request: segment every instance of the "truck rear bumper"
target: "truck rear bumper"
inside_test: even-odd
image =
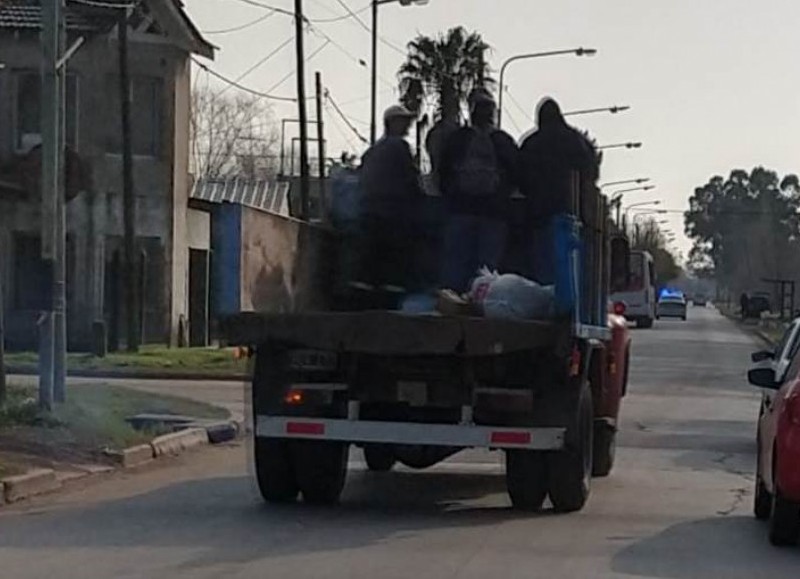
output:
[[[517,428],[465,425],[326,419],[258,415],[256,419],[256,436],[264,438],[290,438],[324,440],[335,440],[356,443],[393,444],[508,449],[549,450],[561,450],[564,445],[565,428],[546,427],[538,428]]]

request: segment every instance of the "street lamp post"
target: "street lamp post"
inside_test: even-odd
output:
[[[629,184],[640,184],[648,182],[652,179],[648,178],[638,178],[636,179],[631,179],[612,182],[601,184],[600,187],[601,189],[606,187],[622,185]]]
[[[620,143],[600,146],[596,148],[599,150],[603,150],[620,148],[633,149],[638,149],[642,147],[642,142],[628,142],[624,143]]]
[[[630,110],[631,106],[618,106],[614,106],[597,108],[586,109],[566,112],[562,114],[565,117],[570,116],[574,116],[607,112],[613,114],[617,114],[625,111]]]
[[[377,88],[378,26],[378,9],[380,5],[398,2],[403,6],[416,5],[426,5],[430,0],[371,0],[372,19],[371,40],[372,61],[371,66],[371,111],[370,134],[370,144],[375,144],[377,133]]]
[[[535,53],[521,54],[510,57],[504,61],[501,66],[499,79],[498,122],[498,127],[502,127],[503,98],[504,90],[504,79],[506,68],[512,63],[519,60],[562,55],[592,56],[597,53],[597,49],[585,48],[581,47],[574,49],[547,51]]]
[[[623,222],[623,226],[626,226],[628,221],[628,215],[630,211],[640,207],[657,206],[661,204],[661,200],[654,200],[652,201],[645,201],[636,203],[629,205],[624,209]]]
[[[622,190],[614,192],[611,199],[611,204],[616,206],[616,215],[617,225],[621,224],[620,223],[620,215],[622,198],[623,194],[631,192],[640,191],[646,191],[654,189],[656,187],[653,185],[645,185],[647,186],[636,187]]]

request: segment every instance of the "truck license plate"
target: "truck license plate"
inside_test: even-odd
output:
[[[425,382],[399,381],[397,382],[398,400],[401,402],[405,402],[412,406],[423,406],[427,404],[427,385]]]

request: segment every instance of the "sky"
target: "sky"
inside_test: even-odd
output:
[[[677,234],[676,247],[685,255],[692,244],[683,236],[683,212],[694,189],[715,175],[727,175],[732,169],[765,166],[782,174],[800,171],[800,76],[797,71],[800,4],[797,0],[495,0],[430,0],[426,6],[402,6],[398,3],[381,5],[378,26],[383,41],[401,48],[418,34],[435,35],[457,25],[479,32],[491,47],[490,64],[498,71],[503,60],[516,54],[581,47],[598,49],[595,57],[564,56],[518,61],[507,68],[508,97],[504,106],[504,128],[516,137],[534,125],[531,118],[537,102],[546,95],[557,99],[565,111],[616,105],[632,106],[629,112],[572,117],[571,121],[577,128],[588,129],[600,144],[642,141],[641,150],[608,150],[604,156],[601,183],[649,176],[656,190],[625,194],[624,204],[657,199],[670,213],[657,216],[670,222],[663,227]],[[369,133],[369,69],[357,60],[370,61],[370,35],[354,18],[333,22],[318,22],[305,34],[307,56],[331,39],[308,63],[306,85],[313,95],[314,72],[319,70],[330,93],[363,136]],[[208,40],[220,48],[211,69],[234,79],[294,35],[292,16],[277,13],[239,32],[213,33],[248,23],[266,15],[268,11],[245,0],[185,0],[188,13]],[[288,97],[294,96],[296,80],[292,77],[274,86],[295,70],[294,43],[290,43],[240,81],[246,87]],[[379,46],[379,111],[396,101],[396,73],[403,60],[402,54],[382,42]],[[357,12],[366,7],[369,0],[303,0],[309,19],[330,19],[348,14],[342,4]],[[329,153],[364,150],[351,131],[338,119],[328,118]],[[275,102],[275,118],[296,117],[296,104]],[[292,11],[292,0],[253,0]],[[369,26],[370,11],[359,12]]]

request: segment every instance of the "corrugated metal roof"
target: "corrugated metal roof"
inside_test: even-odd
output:
[[[41,28],[41,0],[5,0],[0,3],[0,28],[20,30],[37,30]],[[105,30],[114,24],[115,18],[109,15],[107,10],[101,8],[101,13],[91,7],[68,1],[65,13],[67,29],[82,32],[96,32]],[[100,3],[106,3],[106,0],[99,0]]]
[[[235,203],[289,217],[289,203],[288,199],[289,183],[269,180],[249,180],[236,177],[228,177],[226,178],[201,178],[196,181],[190,195],[194,199],[218,204],[223,203]]]

